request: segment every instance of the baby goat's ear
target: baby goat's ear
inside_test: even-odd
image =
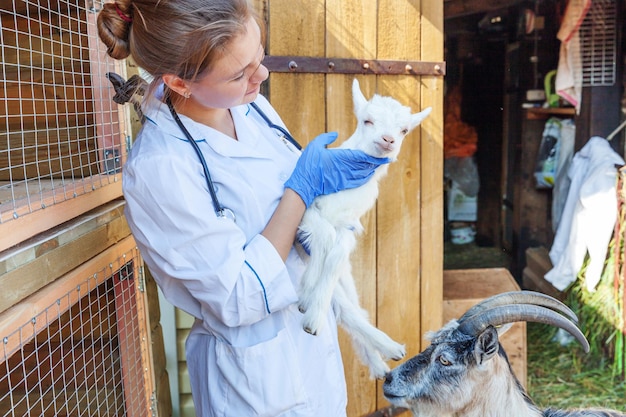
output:
[[[477,338],[474,348],[474,356],[477,364],[480,365],[486,362],[499,352],[499,342],[497,330],[492,326],[488,326]]]
[[[355,78],[353,81],[352,89],[354,108],[356,113],[358,114],[360,110],[367,102],[367,100],[361,91],[360,88],[358,80]]]
[[[431,112],[432,111],[432,107],[427,107],[427,108],[418,113],[412,115],[411,118],[411,130],[418,126]]]

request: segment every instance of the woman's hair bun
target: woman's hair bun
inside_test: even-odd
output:
[[[119,60],[127,58],[130,54],[129,41],[130,28],[132,23],[130,18],[124,19],[120,14],[122,13],[116,3],[103,3],[103,9],[98,13],[97,22],[98,35],[107,48],[107,54],[111,57]]]

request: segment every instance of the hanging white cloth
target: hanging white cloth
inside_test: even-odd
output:
[[[588,252],[590,260],[585,275],[585,283],[588,290],[593,291],[600,279],[617,216],[616,180],[617,166],[625,165],[622,157],[613,150],[607,140],[597,136],[591,138],[580,151],[574,155],[568,174],[571,182],[569,191],[552,247],[549,254],[554,267],[544,276],[557,290],[564,290],[575,280]]]

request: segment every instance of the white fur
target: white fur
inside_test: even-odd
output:
[[[309,333],[316,334],[321,327],[331,303],[338,321],[352,337],[354,348],[361,359],[370,369],[372,378],[381,378],[390,370],[384,360],[391,359],[398,360],[405,356],[405,348],[370,323],[366,311],[360,307],[358,296],[351,271],[350,256],[356,245],[356,236],[364,230],[359,219],[372,208],[378,197],[378,182],[387,173],[388,165],[381,165],[368,182],[359,187],[324,196],[317,197],[305,213],[299,229],[299,238],[310,251],[309,263],[301,282],[299,308],[304,312],[303,327]],[[410,108],[402,105],[393,98],[376,95],[368,102],[361,91],[355,78],[352,89],[357,126],[355,132],[339,147],[361,150],[374,157],[388,157],[393,161],[397,159],[404,137],[417,126],[431,111],[431,107],[413,115]]]

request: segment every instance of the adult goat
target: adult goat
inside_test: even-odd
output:
[[[539,322],[560,327],[574,336],[588,353],[589,344],[577,325],[576,315],[566,306],[557,300],[544,294],[527,291],[516,291],[490,297],[467,311],[460,319],[451,321],[438,331],[428,335],[432,344],[419,354],[387,374],[383,387],[384,397],[394,405],[410,408],[415,416],[428,417],[626,417],[624,413],[611,410],[590,409],[569,411],[549,409],[541,410],[536,406],[514,374],[504,350],[499,342],[498,336],[510,328],[510,323],[521,321]]]

